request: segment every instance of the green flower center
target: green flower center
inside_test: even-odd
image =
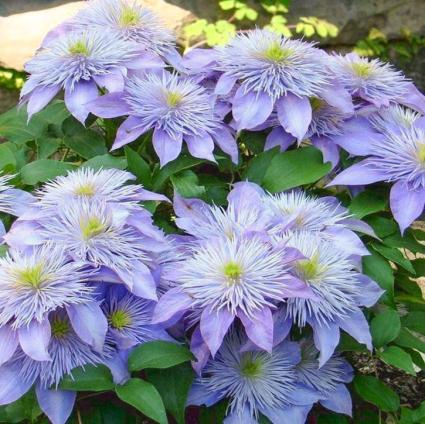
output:
[[[254,379],[260,376],[262,372],[263,367],[260,358],[253,358],[251,354],[247,354],[241,359],[240,369],[241,375],[246,378]]]
[[[99,218],[95,217],[91,217],[86,220],[80,223],[80,227],[82,234],[83,238],[86,240],[90,239],[104,232],[106,228],[106,226]]]
[[[264,58],[273,62],[281,62],[288,58],[288,57],[292,55],[292,50],[287,48],[283,48],[278,42],[274,42],[263,52]]]
[[[42,263],[40,263],[29,267],[28,267],[18,272],[18,276],[19,280],[22,284],[30,286],[37,289],[40,288],[41,284],[45,281],[44,268]]]
[[[358,77],[364,78],[368,77],[371,73],[372,69],[369,63],[361,62],[357,62],[359,63],[354,63],[352,64],[352,68]]]
[[[74,191],[75,194],[81,196],[85,196],[90,197],[94,196],[95,192],[95,188],[92,184],[88,183],[86,184],[82,184],[76,187]]]
[[[109,317],[109,322],[112,327],[116,329],[121,330],[130,325],[131,324],[131,320],[130,316],[127,311],[121,310],[117,310],[113,312],[112,312]]]
[[[69,332],[70,331],[70,327],[69,322],[63,319],[59,318],[55,318],[51,323],[51,332],[53,336],[54,337],[58,338],[62,338],[66,336]]]
[[[326,103],[322,100],[318,98],[314,97],[313,96],[310,100],[311,107],[313,111],[317,111],[321,109],[325,104]]]
[[[303,259],[297,262],[296,269],[299,275],[302,279],[306,281],[310,281],[316,278],[321,271],[318,256],[316,253],[312,258],[308,259]]]
[[[69,48],[69,53],[72,55],[88,56],[89,54],[89,50],[85,41],[83,40],[79,40],[72,44]]]
[[[140,17],[137,11],[130,7],[124,7],[122,11],[121,15],[119,19],[119,24],[123,27],[135,26],[135,25],[139,24],[140,20]]]
[[[425,166],[425,143],[421,144],[420,143],[418,150],[418,158],[420,163],[424,166]]]
[[[241,266],[238,264],[234,262],[228,262],[224,267],[224,274],[231,283],[234,284],[238,281],[241,276],[243,271]]]
[[[181,101],[183,97],[180,93],[171,91],[170,91],[166,93],[166,101],[168,106],[170,107],[174,107],[178,106]]]

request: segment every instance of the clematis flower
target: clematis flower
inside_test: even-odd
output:
[[[241,351],[245,341],[237,332],[233,331],[226,338],[214,359],[209,359],[202,376],[196,379],[189,393],[187,405],[202,405],[211,406],[226,397],[230,402],[224,424],[255,424],[259,422],[260,414],[264,415],[274,424],[280,424],[286,422],[293,424],[304,424],[313,403],[317,400],[316,393],[304,389],[298,384],[297,365],[301,359],[299,347],[296,343],[285,341],[275,346],[272,353],[260,351]]]
[[[37,196],[39,200],[38,205],[43,209],[59,208],[62,204],[79,200],[94,201],[103,201],[123,207],[127,207],[135,211],[139,209],[138,202],[147,200],[168,201],[165,196],[148,191],[144,189],[140,185],[126,184],[129,180],[134,180],[135,176],[128,172],[115,169],[102,169],[96,171],[90,168],[81,168],[75,171],[69,171],[66,176],[59,176],[53,180],[47,183],[38,191]]]
[[[65,424],[72,411],[76,397],[76,392],[58,389],[61,378],[68,374],[72,375],[72,370],[77,367],[92,364],[101,364],[110,353],[99,353],[94,350],[77,336],[69,319],[64,311],[59,310],[49,316],[49,326],[52,335],[47,346],[47,350],[50,360],[35,360],[25,354],[23,350],[18,348],[11,358],[5,363],[0,366],[0,405],[8,404],[19,399],[35,385],[35,389],[38,402],[41,408],[53,424]]]
[[[13,178],[13,175],[0,175],[0,212],[2,212],[16,216],[22,215],[30,206],[36,199],[29,193],[25,191],[13,188],[8,182]],[[6,232],[3,224],[0,219],[0,240]]]
[[[274,33],[258,29],[244,33],[240,33],[226,45],[216,49],[216,70],[222,73],[217,83],[215,94],[220,95],[227,95],[236,85],[237,89],[232,101],[233,105],[232,112],[238,130],[255,128],[264,123],[275,109],[278,119],[284,130],[300,141],[304,139],[312,119],[312,109],[309,98],[314,97],[323,98],[330,104],[352,113],[353,109],[350,95],[332,79],[326,65],[326,54],[315,48],[313,44],[297,40],[291,40]]]
[[[89,112],[85,105],[99,96],[98,87],[104,87],[110,92],[122,91],[127,69],[139,69],[143,61],[134,44],[116,37],[108,31],[91,29],[83,32],[79,31],[67,32],[39,49],[35,56],[26,63],[25,69],[30,75],[21,92],[21,104],[28,103],[27,110],[29,118],[35,113],[44,108],[55,96],[63,88],[65,104],[74,117],[84,124]]]
[[[152,317],[155,303],[151,301],[135,296],[127,291],[123,286],[111,286],[107,292],[105,302],[101,305],[108,322],[107,343],[114,344],[120,349],[127,349],[146,342],[156,340],[173,340],[165,331],[157,326],[151,324]]]
[[[238,159],[237,146],[233,136],[229,130],[214,113],[214,100],[205,89],[188,78],[182,77],[165,72],[161,75],[149,73],[142,78],[134,77],[129,79],[123,93],[106,95],[91,103],[89,107],[91,112],[98,116],[107,118],[125,115],[130,115],[118,129],[113,149],[118,148],[133,141],[143,134],[152,129],[154,130],[152,140],[153,146],[160,160],[161,166],[177,158],[181,151],[184,139],[192,156],[209,160],[216,162],[213,155],[214,140],[224,152],[229,154],[236,163]]]
[[[378,59],[371,59],[360,57],[355,53],[350,53],[344,56],[340,55],[333,55],[331,66],[334,73],[345,88],[349,91],[352,96],[357,98],[366,103],[366,105],[372,105],[378,108],[391,106],[389,105],[393,103],[399,103],[412,108],[420,112],[425,113],[425,98],[416,88],[411,82],[407,80],[401,72],[394,69],[392,65],[382,62]]]
[[[296,232],[287,234],[286,245],[296,249],[304,255],[304,259],[299,259],[293,269],[295,276],[309,286],[315,295],[314,299],[292,297],[287,299],[286,303],[283,307],[286,312],[287,319],[301,327],[310,324],[314,334],[314,343],[320,352],[319,365],[323,366],[332,355],[339,341],[341,328],[361,343],[366,344],[368,348],[372,350],[372,343],[367,321],[359,307],[364,306],[370,307],[375,304],[383,292],[375,282],[355,269],[355,264],[347,253],[338,249],[332,242],[324,240],[316,234],[305,232]]]
[[[422,214],[425,206],[425,130],[412,125],[412,127],[389,133],[382,142],[373,144],[370,155],[365,159],[355,164],[338,174],[330,185],[346,185],[350,186],[371,184],[379,181],[394,182],[390,194],[390,204],[391,210],[403,233],[410,224]]]
[[[124,0],[91,0],[86,8],[79,11],[76,16],[67,22],[68,26],[83,30],[90,28],[106,31],[115,37],[137,43],[141,50],[155,54],[150,56],[151,61],[159,67],[163,67],[160,61],[155,61],[155,55],[163,57],[171,64],[180,67],[181,59],[176,49],[175,42],[175,38],[154,13],[149,9],[142,6],[136,2]]]
[[[273,340],[273,320],[271,311],[277,303],[292,296],[313,297],[311,292],[304,283],[290,275],[291,263],[300,256],[298,252],[281,246],[274,246],[257,234],[229,238],[212,237],[211,239],[189,244],[187,256],[171,274],[168,279],[174,281],[176,286],[163,295],[156,306],[152,323],[174,323],[187,312],[195,311],[199,325],[195,330],[195,337],[202,346],[203,351],[208,350],[214,356],[229,328],[237,317],[241,320],[248,336],[255,344],[266,350],[271,351]]]
[[[328,409],[338,413],[342,413],[351,416],[352,414],[352,402],[349,390],[346,388],[345,384],[351,382],[354,376],[354,371],[348,362],[338,354],[334,354],[322,367],[319,367],[319,362],[317,358],[319,353],[315,347],[313,341],[309,338],[300,340],[301,356],[301,360],[297,366],[297,371],[299,382],[306,387],[317,392],[320,404]]]

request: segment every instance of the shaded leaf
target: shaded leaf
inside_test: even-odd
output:
[[[76,168],[76,165],[70,163],[64,162],[48,159],[42,159],[27,164],[21,169],[20,173],[23,184],[34,185],[41,182],[45,182],[54,178],[60,175],[65,175],[68,171]]]
[[[76,368],[62,379],[59,387],[66,390],[83,391],[99,391],[112,390],[114,386],[110,369],[103,365],[87,365],[83,367]]]

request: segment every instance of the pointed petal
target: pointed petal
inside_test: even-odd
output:
[[[241,410],[240,409],[236,409],[227,415],[225,419],[223,420],[223,424],[258,424],[257,420],[250,412],[247,405]]]
[[[117,270],[117,274],[122,278],[124,282],[129,283],[128,286],[131,292],[140,297],[147,299],[156,301],[158,299],[156,291],[157,289],[155,281],[149,268],[144,264],[140,261],[132,261],[132,268],[127,270]]]
[[[348,115],[354,114],[354,107],[351,96],[347,90],[339,83],[334,81],[329,85],[320,93],[320,97],[324,99],[328,104],[340,110],[344,113]]]
[[[201,334],[200,328],[201,327],[197,326],[194,331],[191,338],[190,348],[191,352],[195,355],[196,361],[192,361],[192,366],[195,371],[198,375],[201,375],[203,369],[207,362],[210,357],[210,351]]]
[[[39,406],[53,424],[65,424],[71,413],[75,403],[76,397],[76,392],[61,390],[51,390],[42,388],[39,384],[36,387],[36,393]]]
[[[276,107],[279,121],[287,133],[288,132],[298,139],[298,141],[302,141],[304,138],[307,132],[312,119],[312,110],[310,102],[307,97],[298,97],[290,93],[285,96],[283,96],[276,101]]]
[[[242,322],[249,339],[259,347],[271,353],[273,346],[273,317],[270,308],[266,307],[261,310],[256,311],[254,317],[249,317],[241,311],[238,312],[238,316]]]
[[[382,290],[378,284],[366,275],[359,274],[357,278],[361,285],[361,289],[360,293],[357,297],[357,301],[359,306],[372,307],[379,299],[385,292],[385,290]]]
[[[360,343],[365,344],[369,350],[372,350],[372,341],[368,323],[362,311],[359,308],[358,310],[350,313],[348,317],[341,319],[336,320],[337,324]]]
[[[400,99],[398,101],[402,104],[412,108],[421,113],[425,115],[425,96],[417,89],[413,83],[409,83],[407,94]]]
[[[390,193],[390,204],[391,210],[395,219],[399,224],[402,235],[406,229],[411,225],[411,223],[421,215],[425,206],[425,189],[411,190],[403,181],[397,181],[392,187]]]
[[[130,372],[128,371],[127,362],[119,353],[115,353],[113,357],[109,358],[105,358],[104,361],[105,365],[109,368],[112,374],[114,383],[120,385],[124,384],[127,380],[131,378]]]
[[[186,404],[188,406],[192,405],[197,406],[205,405],[207,406],[211,406],[213,405],[223,398],[224,395],[220,395],[220,392],[216,392],[206,389],[205,386],[195,382],[191,387],[189,392],[188,397]]]
[[[35,197],[30,193],[26,191],[18,189],[9,189],[2,192],[11,197],[10,213],[18,217],[24,214],[35,201]]]
[[[274,424],[286,424],[284,423],[293,424],[305,424],[307,419],[308,414],[312,406],[311,404],[307,406],[297,406],[277,408],[261,408],[261,412]]]
[[[239,155],[237,142],[232,134],[229,129],[223,126],[219,128],[214,131],[213,137],[215,141],[221,150],[226,153],[231,157],[233,163],[238,164]]]
[[[181,291],[182,290],[178,287],[171,289],[162,296],[159,300],[154,310],[153,316],[152,323],[162,323],[168,321],[178,314],[187,310],[191,307],[192,301],[190,297]]]
[[[32,386],[38,375],[37,373],[28,373],[28,379],[23,379],[19,372],[20,370],[18,366],[12,366],[5,364],[0,369],[0,405],[6,405],[15,401],[22,397],[25,393],[29,391]]]
[[[141,125],[141,121],[140,118],[130,116],[121,124],[117,131],[116,137],[113,145],[111,150],[115,150],[135,140],[144,133],[150,129],[148,127]]]
[[[373,164],[370,160],[367,159],[357,163],[346,169],[337,175],[332,182],[328,184],[328,186],[339,185],[353,185],[353,186],[370,184],[376,182],[385,180],[387,176],[383,171],[377,170]]]
[[[207,134],[200,136],[185,136],[184,139],[186,141],[188,148],[190,154],[195,157],[212,161],[212,162],[216,162],[213,154],[214,146],[214,142],[211,136]]]
[[[224,337],[228,329],[233,322],[235,317],[231,312],[224,308],[217,311],[212,311],[211,308],[207,308],[201,313],[200,324],[200,331],[203,339],[209,348],[210,351],[213,357],[220,347]]]
[[[43,322],[32,321],[28,326],[19,328],[18,332],[20,344],[23,351],[34,360],[41,361],[50,361],[51,358],[47,350],[51,335],[51,331],[50,324],[47,318]]]
[[[155,128],[152,141],[154,149],[160,160],[161,168],[169,162],[177,158],[181,151],[183,138],[181,133],[177,134],[177,139],[170,137],[167,132],[159,128]]]
[[[234,98],[232,111],[235,121],[236,121],[238,130],[253,128],[263,123],[270,115],[273,109],[273,99],[267,94],[263,92],[258,92],[250,91],[245,93],[243,87],[240,87],[237,91]]]
[[[275,127],[268,135],[265,143],[264,150],[269,150],[274,147],[279,146],[281,152],[285,151],[294,143],[296,139],[293,135],[286,132],[283,128],[279,127]]]
[[[96,99],[99,95],[97,87],[94,81],[89,81],[81,80],[77,83],[76,83],[73,90],[65,89],[65,93],[64,98],[66,107],[70,111],[72,115],[84,125],[86,119],[89,113],[87,103],[92,101]]]
[[[333,411],[337,413],[344,414],[352,416],[352,401],[350,393],[346,386],[343,384],[338,384],[336,390],[332,392],[328,398],[320,400],[320,402],[324,407]]]
[[[105,88],[111,93],[118,92],[122,92],[124,88],[124,78],[123,73],[119,70],[114,71],[116,72],[111,72],[107,74],[93,76],[93,78],[99,87]]]
[[[164,201],[170,203],[170,201],[167,197],[162,194],[157,193],[140,188],[137,192],[138,196],[137,195],[138,200],[145,201]]]
[[[237,78],[229,76],[224,73],[219,77],[215,88],[214,93],[218,95],[228,95],[234,86],[237,80]]]
[[[332,165],[332,170],[338,165],[340,157],[339,156],[339,149],[337,145],[333,143],[333,140],[327,137],[312,137],[311,141],[313,145],[321,151],[323,158],[324,163],[330,162]]]
[[[123,93],[117,93],[113,92],[99,97],[95,100],[88,103],[87,108],[91,113],[99,117],[104,118],[114,118],[120,116],[127,115],[131,112],[123,97]]]
[[[94,348],[97,352],[102,352],[105,341],[106,334],[108,326],[107,320],[100,307],[97,302],[91,302],[91,303],[67,306],[67,310],[73,329],[82,340]]]
[[[15,352],[18,345],[18,339],[17,332],[8,325],[3,325],[5,326],[0,327],[0,366],[9,360]]]
[[[309,323],[313,329],[313,333],[314,343],[316,347],[320,352],[319,361],[319,367],[322,367],[330,358],[333,354],[339,342],[340,338],[340,333],[339,326],[335,323],[328,323],[327,325],[319,323],[314,320],[310,320]]]
[[[29,96],[29,100],[27,106],[28,120],[36,113],[43,109],[55,96],[60,90],[60,85],[56,85],[52,86],[41,86],[34,89]]]

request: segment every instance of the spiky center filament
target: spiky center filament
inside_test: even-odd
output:
[[[313,111],[317,111],[321,109],[325,104],[326,103],[322,100],[316,97],[311,97],[310,100],[311,107]]]
[[[60,318],[55,318],[51,323],[51,332],[53,337],[58,338],[62,338],[66,336],[68,334],[70,330],[70,326],[68,321],[64,319]]]
[[[253,379],[257,378],[261,376],[263,367],[262,366],[262,362],[259,357],[255,358],[249,352],[242,357],[240,364],[240,372],[242,376],[248,379]]]
[[[76,187],[74,191],[75,195],[91,197],[94,196],[96,191],[94,185],[89,183],[85,183],[87,184],[80,184],[80,185]]]
[[[418,153],[418,158],[420,163],[424,168],[425,166],[425,143],[421,143],[423,144],[419,144]]]
[[[69,52],[71,55],[78,56],[88,56],[89,54],[89,50],[87,44],[84,40],[78,40],[72,44],[69,48]]]
[[[128,27],[138,25],[140,21],[140,17],[138,12],[132,8],[130,7],[124,7],[121,13],[119,20],[119,24],[123,27]]]
[[[88,240],[104,232],[106,228],[106,226],[99,218],[95,217],[90,217],[85,220],[81,221],[80,226],[81,231],[82,235],[85,240]]]
[[[269,60],[273,62],[280,63],[284,61],[286,59],[292,54],[292,50],[287,48],[283,48],[278,42],[274,42],[265,50],[263,54],[265,59]]]
[[[224,267],[224,274],[227,279],[228,284],[231,285],[237,284],[239,282],[243,272],[242,267],[237,263],[232,261],[227,263]]]
[[[364,78],[368,77],[371,73],[372,69],[369,63],[361,62],[357,62],[359,63],[354,63],[352,64],[352,68],[358,77]]]
[[[177,107],[180,103],[181,102],[183,97],[180,93],[173,91],[168,91],[166,94],[166,101],[168,106],[172,108]]]
[[[317,278],[321,270],[317,253],[310,258],[310,259],[303,259],[298,261],[296,265],[296,269],[300,277],[305,281],[311,282],[313,280]]]
[[[121,330],[130,325],[131,323],[131,318],[127,311],[121,310],[116,310],[110,314],[109,319],[108,319],[111,326],[116,329]]]
[[[18,273],[19,282],[23,284],[31,287],[36,289],[40,288],[42,284],[45,280],[44,267],[42,263],[29,266],[24,269],[20,270]]]

